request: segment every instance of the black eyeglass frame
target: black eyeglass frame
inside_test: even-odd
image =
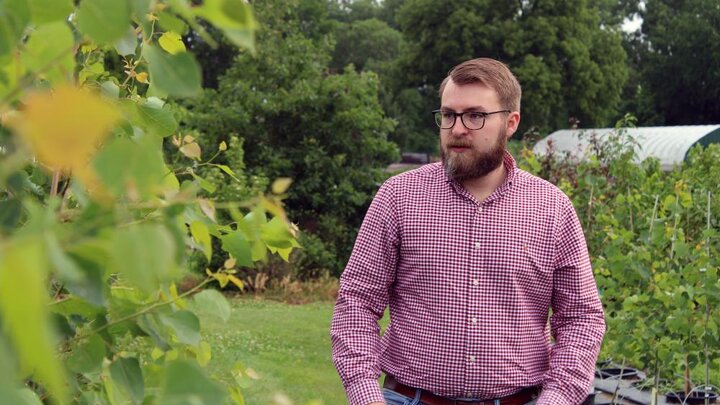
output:
[[[511,113],[511,110],[500,110],[491,112],[469,111],[458,113],[456,112],[439,109],[437,110],[433,110],[432,113],[437,126],[441,129],[449,129],[453,128],[456,123],[458,115],[460,116],[461,122],[468,130],[479,130],[484,128],[485,123],[488,116],[499,113]],[[477,128],[472,128],[465,123],[464,118],[465,114],[477,114],[482,115],[483,119],[482,125]],[[449,127],[443,127],[441,124],[442,116],[440,116],[440,120],[438,120],[438,113],[452,113],[454,116],[452,123]]]

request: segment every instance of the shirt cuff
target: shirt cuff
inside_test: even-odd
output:
[[[385,400],[377,380],[370,379],[368,380],[361,380],[345,388],[348,397],[349,405],[367,405],[374,402],[385,403]]]
[[[535,405],[573,405],[573,402],[569,400],[563,395],[560,392],[544,389],[541,393]]]

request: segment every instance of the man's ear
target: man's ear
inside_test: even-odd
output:
[[[514,111],[509,114],[506,126],[506,137],[509,139],[517,130],[519,126],[520,120],[520,114],[518,111]]]

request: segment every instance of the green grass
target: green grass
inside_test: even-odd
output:
[[[290,305],[273,301],[242,298],[230,300],[234,310],[228,323],[203,319],[204,336],[212,348],[212,359],[208,367],[210,373],[225,381],[233,381],[229,371],[238,360],[245,367],[253,370],[259,375],[257,380],[246,379],[243,394],[248,405],[282,404],[273,398],[279,394],[285,395],[295,405],[318,404],[329,405],[342,404],[347,402],[340,380],[332,362],[329,329],[334,303],[313,303],[302,305]]]

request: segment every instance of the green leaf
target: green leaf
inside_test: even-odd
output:
[[[124,56],[130,55],[134,55],[138,44],[138,35],[132,27],[129,25],[124,35],[113,44],[118,54]]]
[[[25,58],[26,66],[33,71],[38,71],[45,70],[42,74],[52,82],[58,83],[66,81],[72,77],[75,62],[73,55],[74,39],[70,28],[64,20],[39,26],[31,35],[26,45],[26,51],[22,54]],[[48,66],[53,66],[49,69],[48,70]]]
[[[288,228],[287,224],[279,217],[276,217],[261,227],[261,238],[269,247],[280,248],[289,248],[293,246],[292,240],[294,239]]]
[[[162,11],[155,14],[158,19],[158,23],[163,30],[168,31],[172,31],[177,33],[181,35],[185,35],[188,31],[188,25],[184,21],[173,14],[165,11]]]
[[[216,185],[193,173],[192,175],[198,183],[200,187],[206,191],[211,194],[215,192],[217,188]]]
[[[200,67],[194,56],[190,53],[184,52],[174,55],[169,54],[158,48],[151,45],[146,45],[143,50],[143,55],[149,63],[150,79],[153,85],[169,95],[181,97],[193,97],[201,94],[201,76]]]
[[[237,179],[236,175],[227,165],[217,164],[216,166],[237,181],[239,181],[239,179]]]
[[[21,218],[22,210],[22,205],[18,199],[14,198],[0,201],[0,232],[6,232],[12,229],[17,225]]]
[[[105,273],[109,259],[107,245],[106,243],[100,243],[96,240],[86,242],[72,247],[68,253],[70,257],[80,268],[84,275],[82,279],[78,281],[66,281],[66,288],[73,294],[82,298],[93,305],[102,306],[105,304],[106,297],[110,296],[109,286],[106,280],[107,277]]]
[[[86,277],[80,268],[62,249],[56,236],[52,234],[48,234],[45,238],[49,259],[54,269],[57,273],[60,279],[66,282],[79,282],[81,281]]]
[[[166,31],[168,32],[163,33],[158,40],[158,42],[162,49],[173,55],[186,51],[186,48],[182,40],[181,36],[177,33],[170,31]]]
[[[110,98],[117,99],[119,96],[119,92],[120,90],[118,85],[114,81],[108,80],[101,83],[100,88],[103,95]]]
[[[134,358],[119,358],[112,363],[109,368],[111,377],[117,386],[121,388],[132,400],[134,404],[142,404],[144,397],[144,385],[142,372],[138,360]]]
[[[687,243],[683,242],[684,241],[677,240],[675,243],[675,257],[678,259],[686,259],[690,252],[690,248]]]
[[[20,389],[10,386],[4,385],[0,385],[0,398],[2,398],[3,403],[17,405],[42,405],[42,402],[33,391],[27,388],[20,388]]]
[[[227,322],[231,314],[231,307],[227,300],[222,294],[215,290],[207,289],[195,295],[193,298],[199,312],[204,316],[214,317],[223,322]]]
[[[190,230],[193,237],[203,248],[204,253],[209,263],[212,255],[212,247],[211,240],[208,228],[206,224],[201,221],[193,221],[190,226]]]
[[[39,238],[21,238],[5,244],[0,252],[0,317],[10,340],[24,370],[35,370],[35,374],[59,402],[67,399],[67,390],[65,376],[56,353],[52,331],[50,327],[47,302],[48,302],[45,279],[48,270],[47,255],[44,249],[44,241]]]
[[[15,47],[21,38],[28,23],[30,22],[31,12],[25,0],[4,0],[0,2],[0,56],[7,54]]]
[[[90,304],[86,301],[77,297],[72,296],[69,298],[57,303],[51,304],[50,309],[52,312],[68,316],[74,315],[82,317],[86,319],[91,319],[103,312],[103,308],[96,306]]]
[[[222,387],[212,380],[208,378],[196,364],[184,361],[175,361],[167,364],[160,403],[164,404],[183,405],[212,405],[224,403],[226,396],[225,392]]]
[[[88,36],[95,42],[99,44],[111,44],[124,36],[130,23],[130,9],[127,1],[107,0],[83,0],[80,5],[77,11],[77,22],[79,31]]]
[[[130,3],[131,13],[136,19],[140,20],[140,19],[144,20],[146,15],[150,10],[151,0],[130,0],[129,3]]]
[[[121,274],[134,285],[146,293],[150,293],[156,290],[162,281],[168,280],[175,267],[174,259],[176,247],[171,235],[163,226],[154,224],[143,224],[119,229],[114,235],[111,247],[111,262],[115,271]]]
[[[16,356],[14,352],[11,348],[5,334],[0,333],[0,390],[4,384],[9,384],[16,380],[17,365]]]
[[[45,23],[59,21],[65,21],[73,10],[73,4],[72,0],[27,0],[31,11],[32,20],[35,25],[39,25]]]
[[[266,244],[262,240],[258,240],[253,242],[252,249],[252,261],[259,261],[265,258],[267,254],[268,248]]]
[[[178,124],[175,118],[172,110],[169,105],[164,105],[162,101],[155,97],[150,97],[143,103],[137,105],[138,116],[143,126],[149,131],[157,136],[164,137],[171,135],[177,130]]]
[[[93,165],[101,181],[111,192],[117,196],[123,195],[128,188],[144,195],[149,195],[161,187],[165,173],[165,167],[160,150],[153,144],[153,140],[145,137],[136,142],[123,138],[116,139],[100,151],[96,157]]]
[[[93,334],[88,339],[73,350],[71,355],[67,361],[68,368],[72,371],[79,373],[88,373],[96,371],[100,369],[105,355],[105,343],[99,335]]]
[[[161,326],[154,314],[144,314],[138,318],[137,324],[140,329],[149,335],[153,340],[157,347],[165,351],[170,350],[170,346],[167,342],[164,331],[163,331]]]
[[[258,27],[253,16],[251,7],[244,0],[205,0],[201,6],[194,9],[195,13],[223,31],[227,38],[236,45],[246,48],[254,53],[254,31]]]
[[[193,346],[197,346],[200,342],[200,320],[190,311],[183,310],[171,313],[170,315],[160,315],[161,322],[173,330],[179,342]]]
[[[236,260],[238,265],[248,267],[253,267],[253,261],[251,251],[251,245],[243,233],[239,231],[236,231],[222,236],[221,238],[223,250],[233,255]]]

